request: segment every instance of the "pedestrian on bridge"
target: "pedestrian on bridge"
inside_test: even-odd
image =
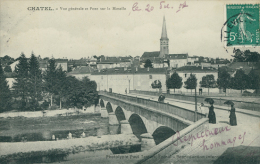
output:
[[[237,124],[236,116],[235,111],[234,104],[231,104],[230,117],[229,115],[230,121],[230,125],[232,126],[236,126]]]
[[[211,105],[209,108],[208,119],[209,117],[209,123],[216,124],[216,116],[215,115],[213,103],[211,101],[210,105]]]

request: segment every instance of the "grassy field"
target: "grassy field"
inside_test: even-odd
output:
[[[80,115],[67,116],[51,117],[47,117],[27,118],[23,117],[5,118],[0,118],[0,142],[10,142],[12,141],[17,142],[21,141],[22,137],[26,137],[28,141],[49,140],[53,134],[59,138],[66,138],[69,132],[72,133],[73,137],[80,137],[80,136],[84,130],[86,136],[95,136],[97,132],[97,129],[102,128],[107,128],[108,124],[108,119],[104,119],[99,116],[101,115],[85,114]]]

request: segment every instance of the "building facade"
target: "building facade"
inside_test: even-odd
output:
[[[129,90],[143,90],[152,91],[157,90],[152,88],[151,84],[156,80],[160,80],[160,81],[162,85],[162,91],[166,91],[166,76],[167,70],[164,68],[133,68],[128,67],[130,68],[115,68],[103,70],[96,71],[92,73],[90,79],[96,81],[98,90],[105,90],[109,91],[109,89],[112,89],[112,92],[121,93],[125,93],[125,91],[129,92]]]

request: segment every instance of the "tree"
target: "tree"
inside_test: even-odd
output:
[[[219,89],[223,88],[225,92],[225,96],[226,94],[226,90],[230,85],[230,80],[231,78],[229,73],[228,73],[226,69],[219,69],[219,73],[217,81],[217,86],[218,84]]]
[[[66,104],[69,106],[77,107],[78,108],[82,108],[83,106],[88,107],[96,103],[98,99],[98,94],[96,90],[97,89],[97,85],[95,81],[90,81],[90,79],[86,77],[81,81],[80,81],[74,77],[68,76],[70,77],[67,77],[66,87],[65,87],[67,91]]]
[[[260,71],[255,69],[253,69],[249,72],[248,76],[250,85],[249,83],[249,89],[254,89],[256,94],[257,94],[260,87],[260,74],[259,76]]]
[[[237,62],[241,62],[245,61],[245,57],[243,51],[239,50],[241,49],[235,49],[234,47],[233,53],[235,53],[235,55],[231,55],[234,57],[234,61]]]
[[[202,77],[202,81],[200,81],[200,86],[206,88],[208,88],[208,96],[209,94],[209,88],[215,88],[216,84],[216,82],[214,78],[214,75],[210,74],[211,75],[207,75]]]
[[[37,109],[39,105],[38,102],[41,98],[43,96],[41,95],[42,89],[42,74],[40,69],[38,60],[37,59],[33,53],[32,54],[29,63],[29,82],[31,87],[30,88],[29,93],[32,100],[32,107],[35,111]]]
[[[61,110],[62,102],[62,98],[66,96],[66,94],[67,94],[65,85],[66,79],[66,72],[62,70],[62,68],[60,65],[56,71],[56,77],[55,84],[54,93],[58,95],[60,100],[60,108]]]
[[[44,85],[45,91],[49,92],[51,96],[51,107],[52,105],[52,101],[53,95],[55,92],[55,87],[56,73],[56,69],[55,58],[54,60],[53,58],[49,60],[48,63],[47,69],[44,73]]]
[[[238,69],[235,74],[233,78],[231,78],[231,88],[234,89],[241,90],[241,94],[242,92],[242,90],[249,88],[249,84],[248,77],[242,69]]]
[[[153,68],[152,63],[150,59],[147,59],[145,62],[145,63],[144,67],[146,68],[150,67],[148,68]]]
[[[250,52],[250,50],[246,50],[245,52],[244,50],[245,60],[247,62],[259,62],[260,60],[260,54],[257,52]]]
[[[82,88],[83,88],[82,90],[84,94],[83,95],[83,105],[86,107],[88,107],[94,104],[95,104],[98,99],[97,85],[95,81],[91,81],[88,77],[84,77],[86,78],[83,78],[82,83]]]
[[[15,61],[14,58],[11,57],[7,55],[3,56],[5,57],[0,57],[1,61],[2,59],[1,63],[2,61],[2,66],[10,65],[11,64]]]
[[[159,90],[162,86],[160,80],[155,80],[151,85],[153,89],[159,88]]]
[[[183,84],[182,79],[178,74],[177,72],[174,72],[169,79],[168,78],[166,82],[167,88],[171,89],[172,88],[174,89],[174,93],[175,93],[175,89],[177,89],[181,88]]]
[[[0,61],[0,112],[2,112],[7,111],[10,106],[11,98],[12,100],[10,89],[9,91],[9,86],[6,80],[6,76],[5,78],[4,72],[2,68],[1,59]]]
[[[231,55],[234,57],[234,61],[237,62],[259,62],[260,60],[260,54],[257,52],[252,52],[249,50],[245,50],[244,52],[239,49],[235,49],[234,48],[233,53],[235,53],[235,55]]]
[[[11,65],[7,65],[4,69],[5,72],[12,72],[12,70],[10,66]]]
[[[191,89],[191,93],[192,91],[192,89],[196,89],[197,85],[197,80],[195,75],[191,74],[189,78],[184,82],[185,84],[185,88],[187,89]]]
[[[18,60],[19,62],[16,67],[15,71],[17,75],[16,76],[15,81],[13,85],[14,91],[14,95],[16,95],[16,97],[21,98],[21,103],[20,107],[22,110],[26,110],[27,106],[28,99],[29,93],[30,92],[28,92],[31,86],[29,84],[28,72],[29,68],[27,60],[24,54],[22,53]]]

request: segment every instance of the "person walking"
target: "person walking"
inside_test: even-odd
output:
[[[236,116],[235,111],[234,105],[232,103],[229,117],[230,119],[230,125],[232,126],[236,126],[237,124]]]
[[[208,119],[209,117],[209,123],[216,124],[216,116],[215,115],[213,103],[210,103],[211,106],[209,108]]]

